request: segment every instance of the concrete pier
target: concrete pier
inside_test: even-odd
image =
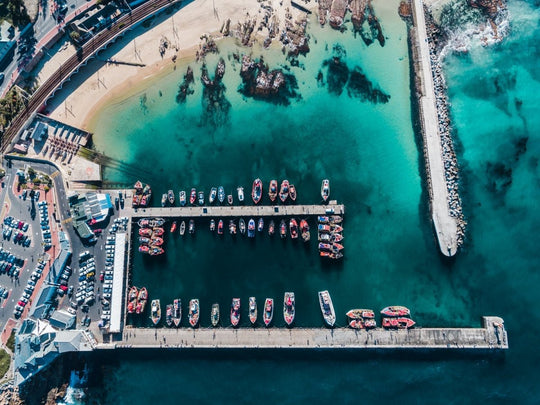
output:
[[[249,348],[254,349],[429,349],[458,350],[462,349],[479,350],[508,349],[508,340],[503,320],[498,317],[485,316],[483,320],[483,328],[418,328],[407,330],[386,330],[379,328],[370,331],[345,328],[328,329],[324,328],[237,328],[200,328],[196,329],[186,328],[175,329],[165,328],[124,328],[121,341],[97,344],[96,349],[136,348],[156,348],[187,349],[191,348],[210,349],[216,348],[233,349]]]
[[[425,156],[431,207],[431,215],[441,252],[446,256],[452,256],[456,254],[459,245],[458,240],[458,219],[450,214],[449,197],[443,159],[443,151],[439,129],[435,94],[431,63],[423,4],[422,0],[412,0],[412,10],[415,29],[411,30],[412,34],[412,44],[416,58],[415,65],[419,95],[419,108],[421,128],[425,146]]]

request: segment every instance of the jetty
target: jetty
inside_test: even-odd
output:
[[[196,329],[188,328],[137,328],[125,327],[120,341],[111,340],[97,344],[96,349],[125,349],[129,348],[148,349],[158,348],[183,349],[347,349],[397,349],[401,350],[416,349],[453,350],[501,350],[508,349],[508,339],[503,320],[498,317],[484,316],[482,328],[418,328],[406,330],[387,330],[379,328],[371,330],[355,330],[347,328],[255,328],[200,328]]]
[[[437,239],[442,253],[446,256],[452,256],[456,254],[459,246],[459,218],[452,214],[450,207],[450,199],[443,155],[443,147],[439,130],[439,120],[432,69],[430,50],[423,4],[422,0],[411,0],[414,26],[411,30],[411,43],[414,59],[414,64],[416,79],[421,130],[424,142],[424,154],[431,209],[431,215]]]

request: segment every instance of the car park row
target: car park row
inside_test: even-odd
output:
[[[44,247],[45,251],[49,249],[52,245],[50,226],[47,202],[45,201],[38,202],[40,219],[40,224],[42,232]]]
[[[31,239],[30,235],[25,234],[29,228],[29,224],[22,221],[16,219],[10,216],[9,216],[4,219],[3,230],[3,238],[10,241],[13,234],[13,243],[19,243],[25,247],[29,247],[31,243]]]
[[[33,293],[35,288],[38,281],[41,277],[43,273],[45,266],[45,261],[39,261],[37,266],[32,273],[22,294],[14,309],[14,317],[19,318]]]
[[[24,260],[15,256],[8,251],[4,250],[5,249],[0,248],[0,274],[6,274],[10,277],[15,278],[13,279],[18,279],[21,270],[24,265]]]

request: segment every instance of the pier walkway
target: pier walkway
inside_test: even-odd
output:
[[[438,116],[431,63],[423,4],[422,0],[412,0],[412,7],[416,38],[417,59],[415,64],[416,72],[421,82],[419,99],[420,119],[425,147],[425,154],[431,207],[431,214],[440,248],[442,253],[447,256],[452,256],[456,254],[458,246],[458,220],[450,214],[449,199],[444,163],[442,157],[443,151],[438,126]]]
[[[475,350],[508,349],[507,333],[502,319],[498,317],[483,317],[483,328],[419,328],[407,330],[386,330],[379,328],[370,331],[345,328],[328,329],[324,328],[237,328],[200,328],[196,329],[186,328],[175,329],[167,328],[124,328],[121,341],[97,344],[97,349],[136,348],[181,348],[268,349],[447,349],[451,350],[468,349]]]
[[[228,206],[222,205],[173,207],[155,208],[134,208],[126,206],[121,214],[133,218],[145,217],[180,218],[184,217],[188,218],[203,217],[250,217],[273,216],[295,216],[300,217],[310,215],[324,215],[329,214],[344,215],[345,211],[345,206],[332,200],[328,205],[276,205],[268,206],[240,205]]]

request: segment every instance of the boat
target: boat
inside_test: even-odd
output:
[[[274,220],[271,220],[269,224],[268,233],[270,236],[274,235],[275,231],[275,224]]]
[[[383,308],[380,312],[383,316],[388,317],[401,317],[410,316],[410,310],[407,308],[403,306],[390,306]]]
[[[144,228],[149,227],[150,220],[147,218],[140,218],[137,223],[140,228]]]
[[[342,222],[343,220],[343,218],[341,216],[337,215],[333,215],[329,217],[329,219],[330,223],[334,224],[338,224]]]
[[[297,239],[298,237],[298,228],[297,221],[293,218],[291,218],[289,222],[289,226],[291,238],[293,239]]]
[[[215,220],[213,219],[211,219],[210,224],[210,231],[213,231],[211,232],[215,231],[216,225]]]
[[[374,311],[370,309],[350,309],[346,314],[347,317],[351,319],[373,319],[375,315],[374,316]]]
[[[214,303],[212,306],[211,313],[211,323],[213,327],[216,327],[218,325],[220,317],[220,312],[219,305],[218,303]]]
[[[223,186],[219,186],[218,191],[218,199],[220,203],[223,203],[225,199],[225,192]]]
[[[143,186],[141,181],[137,180],[134,186],[135,191],[138,193],[142,192],[142,190]]]
[[[165,192],[163,195],[162,193],[161,206],[164,207],[165,207],[167,202],[167,195]]]
[[[209,196],[209,204],[213,204],[217,196],[217,189],[216,187],[212,187]]]
[[[340,251],[344,249],[344,246],[341,244],[334,242],[332,245],[334,253],[335,252]]]
[[[190,204],[193,205],[195,204],[197,197],[197,192],[195,188],[192,188],[190,192]]]
[[[179,231],[180,235],[184,235],[185,233],[186,226],[185,221],[182,221],[180,226],[180,230]]]
[[[142,287],[139,291],[137,301],[136,313],[139,314],[144,312],[145,307],[148,297],[148,292],[146,288],[147,287]]]
[[[168,200],[170,204],[170,205],[174,205],[175,199],[174,193],[173,190],[168,190]]]
[[[152,256],[155,256],[163,254],[165,252],[164,249],[158,246],[154,246],[149,250],[148,254]]]
[[[235,327],[239,324],[240,318],[240,302],[241,304],[240,298],[233,298],[232,301],[231,307],[230,318],[231,324]]]
[[[179,202],[181,206],[185,206],[187,201],[186,198],[186,194],[185,190],[181,190],[179,193]]]
[[[129,291],[128,296],[128,313],[134,313],[136,307],[138,295],[138,290],[136,286],[132,286]]]
[[[148,228],[140,228],[138,234],[142,237],[151,237],[153,232],[152,229]]]
[[[295,315],[295,296],[294,292],[285,292],[284,297],[283,315],[286,323],[289,327],[294,321]]]
[[[150,243],[151,239],[147,237],[145,237],[139,236],[139,243],[143,245],[148,245]]]
[[[281,238],[286,238],[287,234],[287,229],[286,225],[285,220],[282,219],[280,223],[280,234]]]
[[[293,184],[290,184],[289,189],[289,198],[294,202],[296,201],[297,195],[295,187]]]
[[[155,237],[151,239],[150,244],[152,246],[159,246],[163,245],[164,241],[163,238],[157,237]]]
[[[308,242],[310,239],[310,233],[309,226],[306,220],[304,219],[303,218],[300,222],[300,228],[301,236],[304,242]]]
[[[238,186],[240,187],[237,187],[237,193],[239,202],[243,202],[244,200],[244,190],[242,186]]]
[[[326,233],[330,233],[331,231],[331,229],[329,225],[318,224],[318,231],[321,232]]]
[[[152,237],[158,237],[163,235],[164,233],[164,229],[159,227],[152,229]]]
[[[199,191],[198,196],[198,203],[200,206],[204,205],[204,193],[203,191]]]
[[[331,237],[331,241],[334,242],[339,242],[343,240],[344,238],[342,234],[338,233],[333,233],[334,234],[330,235]]]
[[[257,204],[259,203],[262,197],[262,192],[263,190],[262,181],[258,178],[254,180],[252,188],[252,198],[254,203]]]
[[[277,189],[278,185],[277,180],[274,180],[274,179],[270,181],[269,190],[269,197],[272,202],[274,202],[276,199],[278,191]]]
[[[343,228],[339,225],[330,225],[331,231],[333,233],[339,233],[343,231]]]
[[[234,220],[229,220],[229,231],[231,235],[236,235],[237,231],[237,228]]]
[[[279,195],[279,197],[282,203],[284,203],[287,199],[289,195],[289,184],[288,180],[283,180],[281,184]]]
[[[319,242],[318,248],[319,250],[323,250],[331,252],[335,251],[334,250],[333,245],[330,243]]]
[[[245,234],[246,230],[246,227],[245,222],[243,218],[242,217],[239,221],[239,229],[241,234]]]
[[[255,223],[254,219],[250,219],[248,223],[248,237],[253,238],[255,235]]]
[[[158,324],[161,318],[161,314],[160,301],[159,299],[155,299],[151,301],[151,313],[150,317],[154,325]]]
[[[227,197],[227,201],[229,205],[233,205],[233,198],[232,194],[229,194]]]
[[[150,250],[149,246],[145,245],[140,245],[142,246],[139,246],[138,250],[140,251],[138,252],[145,253],[149,253],[149,248]]]
[[[166,307],[166,316],[165,321],[167,326],[171,327],[173,323],[172,321],[173,311],[173,306],[172,304],[168,304]]]
[[[382,327],[385,328],[389,329],[391,328],[396,329],[394,328],[401,329],[408,329],[414,326],[416,324],[415,323],[412,319],[403,317],[400,317],[396,318],[383,318],[382,321]]]
[[[220,235],[224,234],[223,233],[223,220],[219,220],[217,229],[217,233]]]
[[[176,231],[177,225],[177,221],[173,221],[172,225],[170,229],[170,233],[174,233]]]
[[[256,298],[254,297],[249,297],[249,318],[252,325],[256,325],[255,324],[257,320],[257,309]]]
[[[264,222],[263,218],[260,218],[258,221],[258,223],[257,228],[259,232],[262,232],[264,228]]]
[[[180,321],[181,323],[182,311],[181,300],[182,299],[178,298],[173,300],[173,312],[172,319],[175,326],[175,327],[179,327]]]
[[[376,324],[376,320],[374,319],[364,319],[364,327],[367,329],[375,328],[377,326]]]
[[[349,327],[353,328],[354,329],[364,329],[365,326],[363,320],[361,319],[351,319],[348,323]]]
[[[324,202],[326,202],[328,199],[330,195],[330,183],[328,179],[324,179],[322,182],[321,189],[321,196]]]
[[[192,327],[196,327],[199,321],[199,317],[200,313],[199,308],[199,300],[197,299],[191,299],[189,303],[189,308],[188,317],[189,323]]]
[[[194,234],[195,232],[195,223],[193,219],[192,218],[189,222],[189,232],[190,234]]]
[[[318,292],[320,306],[323,317],[325,321],[328,326],[333,327],[336,319],[333,304],[329,292],[326,290]]]
[[[273,299],[271,298],[266,298],[264,307],[263,318],[264,323],[266,327],[268,327],[272,321],[273,316],[274,304]]]

